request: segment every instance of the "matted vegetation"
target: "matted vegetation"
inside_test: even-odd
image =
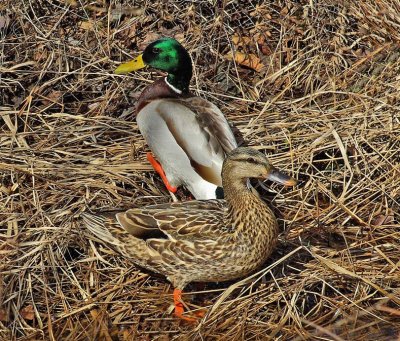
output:
[[[0,220],[1,232],[0,340],[400,340],[400,113],[400,18],[398,1],[197,1],[167,1],[107,2],[28,0],[15,0],[0,4],[1,73],[0,84]],[[188,324],[171,316],[172,288],[165,279],[139,269],[91,235],[81,223],[80,212],[120,209],[172,200],[145,158],[147,147],[136,126],[133,107],[139,92],[159,75],[152,69],[125,76],[113,75],[116,66],[138,54],[148,42],[160,36],[173,36],[189,49],[196,67],[191,90],[217,104],[241,134],[245,143],[266,153],[274,164],[302,181],[296,188],[258,189],[276,210],[282,230],[278,246],[268,263],[256,274],[236,282],[208,284],[204,290],[193,284],[187,288],[186,302],[208,307],[208,314],[197,324]],[[177,196],[180,200],[186,193],[180,191]]]

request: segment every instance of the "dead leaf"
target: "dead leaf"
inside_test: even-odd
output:
[[[44,46],[42,43],[40,43],[35,50],[34,54],[33,55],[33,59],[38,62],[39,62],[48,58],[48,51]]]
[[[371,222],[372,225],[376,226],[380,226],[384,225],[393,224],[394,222],[394,215],[392,211],[391,213],[390,213],[386,215],[379,215],[373,218]]]
[[[93,30],[94,26],[93,28],[93,23],[86,21],[82,22],[81,22],[79,26],[81,26],[79,27],[85,30]]]
[[[88,105],[88,109],[91,111],[96,109],[96,108],[100,107],[101,103],[102,102],[96,102],[92,103]]]
[[[3,322],[7,322],[9,321],[9,317],[5,309],[0,309],[0,321]]]
[[[251,39],[247,37],[240,37],[236,35],[234,36],[232,36],[232,41],[235,45],[240,46],[248,45],[251,41]]]
[[[178,42],[183,43],[185,41],[184,37],[185,37],[183,33],[178,33],[174,36],[174,40],[175,38]]]
[[[77,1],[73,0],[66,0],[66,3],[72,6],[73,7],[77,7],[78,4]]]
[[[33,320],[35,316],[34,310],[32,305],[28,305],[28,306],[22,309],[21,309],[20,313],[22,317],[26,320]]]
[[[52,90],[47,96],[47,98],[54,100],[56,100],[60,98],[61,96],[62,98],[63,93],[62,91],[54,90]]]
[[[57,101],[61,98],[62,98],[63,94],[63,92],[57,90],[53,90],[46,96],[41,95],[42,99],[43,97],[42,103],[46,105],[48,105],[52,103],[56,103],[62,105],[62,104]]]
[[[264,55],[271,55],[272,53],[272,52],[268,45],[267,44],[263,44],[261,47],[261,50]]]
[[[236,52],[234,56],[234,60],[239,64],[250,68],[258,72],[265,66],[260,62],[260,60],[256,55],[252,54],[247,54],[240,52]],[[231,59],[233,58],[232,53],[233,52],[229,52],[225,57],[227,59]]]
[[[95,23],[91,21],[82,21],[79,25],[82,29],[90,31],[94,31],[97,28],[101,28],[101,24],[98,22],[99,23]]]
[[[175,20],[175,16],[173,14],[167,13],[163,15],[162,18],[164,20],[168,22],[171,22]]]
[[[155,32],[147,32],[144,40],[140,43],[138,43],[138,50],[144,50],[147,46],[148,45],[153,41],[160,37],[160,34],[159,34]]]
[[[6,15],[2,15],[4,16],[0,16],[0,29],[2,29],[7,28],[10,22],[10,18]]]
[[[180,40],[176,38],[178,37],[176,36],[181,35],[183,36],[181,27],[177,26],[175,26],[169,29],[162,27],[159,30],[160,34],[163,36],[173,37],[175,39],[179,41]],[[180,42],[184,42],[182,41],[180,41]]]
[[[254,34],[253,38],[257,43],[261,45],[264,44],[265,44],[265,39],[264,34],[261,34],[257,32],[257,33]]]
[[[271,20],[272,18],[270,14],[269,15],[270,10],[265,8],[265,5],[256,5],[256,7],[254,11],[250,12],[250,16],[253,17],[262,15],[264,19]]]
[[[130,38],[134,37],[137,33],[137,23],[135,23],[128,29],[128,34],[126,35]]]

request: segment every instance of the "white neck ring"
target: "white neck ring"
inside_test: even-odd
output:
[[[182,91],[178,89],[168,82],[167,77],[165,77],[165,81],[168,86],[176,93],[178,94],[182,94]]]

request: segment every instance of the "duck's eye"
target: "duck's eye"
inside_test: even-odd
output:
[[[252,163],[257,163],[257,162],[254,158],[250,157],[248,159],[247,157],[247,162]]]
[[[159,48],[153,47],[152,49],[152,53],[157,54],[161,53],[161,49]]]

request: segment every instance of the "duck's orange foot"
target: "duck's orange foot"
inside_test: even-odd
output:
[[[155,170],[161,177],[167,189],[171,192],[175,193],[177,190],[177,188],[176,187],[172,187],[169,182],[161,165],[154,159],[150,153],[147,153],[146,155],[148,160],[151,164]]]
[[[196,322],[200,319],[205,315],[206,311],[202,309],[194,312],[190,315],[183,315],[184,311],[184,308],[182,298],[182,291],[178,289],[174,289],[174,293],[173,294],[174,298],[174,302],[175,308],[174,315],[178,317],[179,318],[192,323]]]

